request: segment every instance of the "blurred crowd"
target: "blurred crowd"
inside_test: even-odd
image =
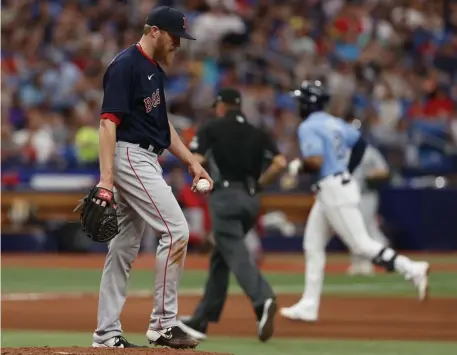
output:
[[[298,119],[296,108],[288,93],[304,79],[324,80],[332,94],[330,109],[334,114],[358,119],[367,137],[385,153],[393,166],[456,170],[457,122],[457,1],[435,0],[191,0],[183,1],[121,0],[3,0],[1,9],[2,35],[1,59],[2,63],[2,127],[1,131],[2,168],[10,168],[18,165],[71,167],[97,164],[97,131],[102,93],[101,84],[104,71],[117,52],[133,44],[139,39],[148,11],[155,5],[169,5],[179,8],[186,14],[189,31],[198,41],[182,41],[182,48],[168,74],[166,93],[170,116],[185,141],[190,139],[198,125],[212,117],[209,104],[218,88],[227,85],[239,87],[244,96],[243,109],[251,122],[270,131],[277,141],[280,149],[289,159],[298,154],[295,136]],[[164,155],[164,164],[170,163],[174,172],[177,168],[171,156]]]

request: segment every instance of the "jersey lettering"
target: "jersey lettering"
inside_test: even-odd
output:
[[[333,136],[333,144],[335,151],[335,152],[337,159],[341,160],[345,159],[346,155],[346,153],[342,132],[339,130],[335,130],[332,132]]]
[[[335,157],[339,160],[344,160],[346,156],[346,145],[345,143],[343,130],[339,124],[333,120],[327,120],[325,124],[331,132],[331,137],[332,143],[335,153]]]
[[[152,112],[151,111],[153,107],[157,107],[160,103],[160,92],[158,88],[151,96],[144,99],[144,102],[146,113]]]
[[[317,155],[323,157],[323,162],[319,174],[321,178],[338,173],[344,173],[347,169],[347,153],[349,149],[353,147],[356,142],[360,137],[360,133],[342,120],[323,112],[317,112],[309,116],[307,120],[303,121],[300,125],[298,131],[301,152],[304,157],[315,156]],[[343,179],[346,183],[347,179]]]

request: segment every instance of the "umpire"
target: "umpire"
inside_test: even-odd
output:
[[[190,143],[190,149],[201,164],[206,163],[214,182],[214,188],[209,198],[209,206],[211,214],[215,246],[211,256],[210,269],[203,296],[192,317],[181,318],[179,325],[181,329],[193,337],[200,340],[205,339],[209,322],[218,322],[227,296],[230,270],[233,272],[240,286],[252,302],[257,320],[257,328],[258,336],[261,341],[266,341],[272,336],[274,319],[277,307],[273,290],[251,259],[244,240],[246,234],[253,226],[260,209],[259,191],[274,181],[286,166],[286,158],[278,152],[276,145],[266,133],[250,124],[241,110],[241,96],[238,90],[231,88],[224,88],[219,92],[213,105],[217,118],[202,126]],[[270,164],[262,174],[266,158]]]

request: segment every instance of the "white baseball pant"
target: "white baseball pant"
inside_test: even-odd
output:
[[[372,191],[362,193],[361,197],[360,206],[360,210],[367,230],[370,237],[379,242],[386,247],[389,243],[387,238],[381,230],[379,226],[378,216],[379,202],[379,193]],[[353,265],[357,263],[362,262],[370,261],[362,256],[352,254],[351,259]]]
[[[360,196],[359,188],[356,182],[351,178],[348,183],[343,181],[350,176],[330,176],[323,179],[319,182],[319,190],[316,195],[316,200],[310,212],[304,234],[304,241],[303,245],[306,257],[305,288],[301,302],[306,306],[309,311],[317,316],[323,284],[326,259],[325,248],[334,231],[354,254],[361,255],[367,258],[372,259],[377,256],[384,247],[382,243],[370,237],[366,228],[359,208]],[[394,266],[395,270],[405,276],[412,272],[413,262],[404,256],[398,255],[395,259]],[[395,252],[388,248],[383,254],[383,259],[389,260]]]

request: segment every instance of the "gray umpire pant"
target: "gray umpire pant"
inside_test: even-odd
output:
[[[244,188],[230,187],[216,190],[210,195],[209,202],[215,246],[211,255],[209,275],[206,283],[204,295],[194,314],[195,319],[217,322],[221,315],[228,291],[230,270],[233,272],[239,284],[245,293],[251,300],[255,309],[262,306],[268,298],[275,297],[272,288],[261,274],[257,266],[253,261],[247,249],[244,239],[248,231],[254,226],[260,207],[260,201],[258,196],[250,196]]]

